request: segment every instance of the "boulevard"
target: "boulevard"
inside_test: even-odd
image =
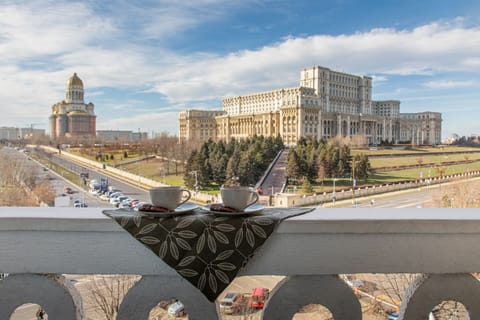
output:
[[[443,206],[439,202],[443,193],[448,188],[462,185],[468,182],[469,184],[469,192],[476,193],[480,192],[480,178],[473,178],[473,179],[451,182],[434,185],[427,185],[416,188],[400,191],[359,198],[355,198],[356,206],[353,205],[353,199],[338,201],[335,204],[331,203],[324,203],[322,207],[329,208],[363,207],[380,208],[438,208]],[[452,206],[455,207],[455,198],[452,199]],[[372,199],[374,200],[372,205]]]

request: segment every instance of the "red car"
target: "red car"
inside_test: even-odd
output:
[[[255,288],[253,291],[252,295],[249,302],[249,306],[252,308],[262,309],[264,306],[266,300],[268,299],[269,295],[269,289],[265,288]]]

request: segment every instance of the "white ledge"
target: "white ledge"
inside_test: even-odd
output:
[[[318,208],[313,212],[284,221],[250,262],[241,274],[289,275],[298,274],[377,273],[405,272],[410,273],[455,273],[480,271],[480,261],[477,257],[480,244],[480,220],[477,209],[349,209],[328,209]],[[0,207],[0,273],[59,273],[82,274],[148,274],[170,275],[177,274],[155,255],[134,239],[114,221],[102,214],[100,208],[26,208]]]

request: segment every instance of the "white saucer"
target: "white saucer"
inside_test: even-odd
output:
[[[199,207],[196,203],[187,202],[186,203],[179,205],[174,211],[160,212],[139,211],[140,213],[151,216],[156,217],[168,217],[180,215],[187,214],[196,209]]]
[[[265,206],[262,205],[258,203],[255,203],[244,209],[244,211],[232,212],[214,211],[210,210],[210,205],[207,205],[202,208],[210,213],[217,215],[226,216],[250,215],[258,215],[262,214],[265,207]]]

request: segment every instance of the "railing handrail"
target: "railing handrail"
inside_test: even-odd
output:
[[[286,220],[280,225],[243,271],[241,275],[305,275],[310,274],[369,273],[450,273],[473,272],[480,270],[477,248],[480,241],[480,220],[477,209],[396,209],[344,208],[326,209],[318,208],[310,213]],[[174,275],[174,271],[109,218],[103,215],[100,208],[24,208],[0,207],[0,273],[49,273]]]

